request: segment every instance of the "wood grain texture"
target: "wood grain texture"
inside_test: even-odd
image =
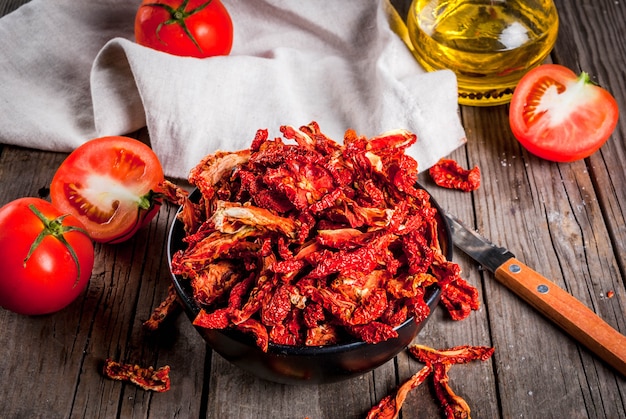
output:
[[[578,342],[584,345],[597,356],[619,372],[622,376],[626,377],[626,338],[573,296],[549,280],[516,259],[512,258],[499,267],[494,273],[495,278],[509,289],[536,309],[548,319],[560,327]]]
[[[68,308],[49,316],[25,317],[0,309],[0,379],[9,386],[0,398],[0,410],[6,418],[40,417],[53,418],[312,418],[363,418],[368,409],[422,367],[405,352],[369,374],[343,383],[315,386],[290,386],[264,382],[234,367],[207,347],[183,315],[157,334],[146,334],[140,325],[166,294],[170,278],[165,253],[168,231],[176,209],[166,205],[152,223],[126,244],[96,246],[96,263],[88,290]],[[466,167],[480,166],[483,178],[481,189],[469,194],[437,188],[424,173],[420,179],[441,205],[499,245],[507,246],[521,261],[562,287],[622,334],[626,333],[626,84],[626,1],[609,0],[555,0],[561,21],[559,36],[550,60],[584,72],[615,95],[621,110],[617,129],[602,150],[585,160],[569,164],[549,163],[527,153],[512,136],[508,124],[508,105],[489,108],[462,107],[460,114],[469,142],[450,156]],[[473,418],[626,418],[626,380],[606,364],[458,251],[453,258],[462,267],[464,277],[480,290],[481,308],[464,321],[455,322],[439,307],[415,341],[440,349],[464,344],[494,346],[496,350],[491,360],[452,367],[449,384],[470,404]],[[49,181],[66,154],[0,146],[0,205],[23,196],[47,197]],[[101,377],[99,367],[106,357],[147,365],[171,365],[172,389],[160,395]],[[401,418],[442,417],[430,386],[424,384],[408,394]],[[0,14],[9,13],[26,0],[0,0]],[[403,15],[410,1],[393,0]],[[132,135],[149,142],[145,129]]]
[[[30,0],[5,0],[7,1],[2,1],[0,4],[0,16],[3,16],[13,11],[19,7],[20,6],[28,2]]]

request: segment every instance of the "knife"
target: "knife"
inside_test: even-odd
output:
[[[496,279],[547,317],[578,341],[623,375],[626,376],[626,338],[573,296],[521,262],[509,250],[495,245],[465,225],[455,216],[445,213],[446,218],[451,228],[454,245],[465,253],[486,269],[493,273]]]

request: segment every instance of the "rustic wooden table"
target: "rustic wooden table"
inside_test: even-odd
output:
[[[117,417],[174,418],[362,418],[369,408],[422,366],[403,353],[371,373],[349,381],[331,385],[291,386],[263,382],[230,365],[206,346],[184,316],[155,337],[142,332],[142,323],[165,295],[170,280],[164,248],[176,208],[165,206],[156,219],[133,239],[120,245],[97,245],[93,275],[87,291],[65,310],[43,317],[24,317],[0,308],[0,376],[5,387],[0,398],[0,412],[7,418],[108,418]],[[559,37],[551,59],[578,72],[584,70],[615,95],[622,111],[618,128],[603,148],[588,159],[569,164],[549,163],[526,153],[513,138],[508,126],[507,105],[489,108],[462,107],[461,115],[469,143],[450,156],[466,165],[479,165],[483,174],[483,187],[471,194],[442,190],[423,180],[441,205],[468,221],[495,242],[509,247],[517,257],[566,289],[622,333],[626,333],[626,113],[626,2],[617,0],[556,0],[561,23]],[[488,361],[457,367],[451,371],[451,385],[470,405],[475,418],[611,418],[626,417],[626,380],[483,271],[458,251],[455,256],[466,278],[480,290],[482,308],[462,322],[453,322],[439,309],[416,340],[437,349],[464,344],[495,346],[495,355]],[[47,196],[47,188],[55,169],[66,155],[0,145],[0,205],[22,196]],[[153,393],[101,377],[99,365],[106,357],[147,365],[171,365],[172,389],[167,393]],[[402,412],[402,418],[429,418],[441,415],[430,388],[424,384],[409,394]],[[1,0],[0,9],[2,16],[19,6],[25,0]]]

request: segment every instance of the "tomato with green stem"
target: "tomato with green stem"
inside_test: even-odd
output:
[[[221,55],[228,55],[231,51],[233,40],[233,25],[230,15],[220,0],[143,0],[136,14],[135,23],[135,39],[138,44],[175,55],[202,58]]]
[[[38,315],[47,314],[61,310],[74,301],[87,285],[92,273],[94,261],[94,251],[93,244],[84,227],[75,217],[62,213],[49,202],[42,199],[29,197],[15,200],[0,208],[0,251],[2,255],[3,272],[0,276],[0,306],[17,313],[28,315]]]
[[[615,98],[606,90],[591,82],[588,74],[583,72],[578,76],[568,68],[555,64],[544,64],[530,71],[522,78],[515,90],[510,104],[509,115],[510,127],[517,140],[530,152],[544,159],[559,162],[569,162],[586,158],[598,150],[608,139],[617,125],[619,111]]]
[[[164,180],[164,173],[159,159],[150,147],[136,139],[120,136],[108,136],[88,141],[74,150],[57,169],[50,186],[51,202],[64,213],[70,213],[80,220],[91,237],[95,242],[112,243],[119,243],[130,238],[142,227],[151,221],[158,212],[162,202],[161,185]]]

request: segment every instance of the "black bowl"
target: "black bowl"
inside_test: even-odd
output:
[[[427,319],[416,323],[412,317],[397,327],[398,337],[375,344],[370,344],[360,341],[317,347],[269,344],[267,352],[263,352],[256,344],[251,335],[230,329],[218,330],[196,327],[197,331],[213,350],[233,364],[263,379],[275,382],[289,384],[315,384],[335,382],[359,376],[376,368],[390,360],[411,343],[425,324]],[[172,274],[173,283],[187,315],[192,322],[200,311],[200,306],[195,302],[189,283],[180,276]],[[176,219],[171,226],[168,242],[168,259],[170,263],[175,252],[184,248],[183,239],[185,235],[182,223]],[[442,249],[448,260],[452,259],[451,230],[444,217],[439,216],[439,235]],[[438,304],[441,292],[440,288],[434,284],[426,290],[425,301],[429,306],[432,313]],[[197,189],[191,193],[191,199],[198,199],[200,194]],[[431,196],[431,202],[441,214],[441,209]]]

